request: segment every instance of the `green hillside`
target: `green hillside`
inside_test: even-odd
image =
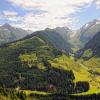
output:
[[[74,57],[71,53],[72,51],[69,45],[69,43],[65,42],[61,36],[59,36],[57,32],[49,30],[50,31],[47,30],[43,31],[39,31],[24,38],[20,40],[10,43],[5,44],[0,47],[0,88],[1,86],[0,98],[1,100],[1,98],[9,100],[14,97],[12,97],[12,95],[18,100],[25,100],[26,97],[30,100],[33,98],[37,100],[47,100],[47,98],[50,98],[50,100],[56,99],[60,97],[64,99],[65,100],[77,100],[75,96],[85,95],[81,98],[85,98],[84,96],[88,97],[87,95],[91,95],[92,97],[94,93],[98,93],[97,96],[99,96],[100,88],[99,89],[100,81],[100,71],[99,65],[100,67],[99,48],[99,38],[100,40],[99,33],[98,34],[94,36],[93,40],[89,41],[83,49],[79,50],[77,54],[80,55],[80,58]],[[65,44],[67,43],[68,45]],[[20,99],[23,98],[25,99]]]
[[[70,44],[67,39],[68,37],[66,32],[66,35],[63,31],[62,33],[59,31],[58,33],[57,29],[45,29],[47,30],[37,32],[34,34],[38,34],[37,33],[42,35],[47,41],[48,42],[49,41],[53,46],[61,51],[66,52],[64,53],[68,53],[72,52],[70,45]],[[57,28],[60,30],[61,30],[62,29]]]
[[[100,32],[98,32],[85,46],[84,48],[78,51],[76,55],[79,57],[78,60],[79,64],[80,63],[88,69],[86,70],[90,73],[91,79],[90,81],[92,89],[97,89],[93,91],[96,92],[100,90],[100,86],[99,88],[100,84]]]

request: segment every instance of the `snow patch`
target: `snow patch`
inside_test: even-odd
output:
[[[96,24],[100,24],[100,21],[99,21],[97,22],[96,23]]]
[[[87,28],[89,25],[90,24],[86,24],[85,27]]]

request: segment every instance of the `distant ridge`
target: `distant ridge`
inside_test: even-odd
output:
[[[16,28],[7,23],[3,24],[5,25],[0,26],[0,45],[6,43],[10,42],[21,39],[22,38],[29,34],[28,32],[20,28]]]

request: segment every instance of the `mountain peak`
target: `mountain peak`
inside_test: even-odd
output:
[[[93,22],[97,22],[100,21],[99,19],[94,19]]]
[[[71,30],[67,27],[57,27],[54,29],[60,29],[67,30]]]
[[[48,31],[53,30],[51,28],[47,28],[44,30]]]
[[[99,19],[95,19],[89,22],[82,26],[84,27],[81,27],[81,31],[83,34],[83,31],[85,31],[91,27],[97,24],[100,24],[100,20]]]
[[[2,24],[2,27],[7,28],[11,27],[11,25],[7,23],[6,22],[3,26]]]
[[[89,26],[92,26],[98,23],[100,23],[100,20],[99,19],[95,19],[87,24],[91,25]]]

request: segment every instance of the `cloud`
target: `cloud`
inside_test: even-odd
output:
[[[3,11],[3,15],[9,17],[14,17],[18,15],[17,12],[11,11],[7,10],[9,11]]]
[[[22,17],[18,16],[16,19],[12,18],[8,20],[16,20],[16,22],[18,22],[20,19],[20,24],[18,23],[17,25],[17,23],[13,23],[13,25],[19,26],[25,29],[30,29],[34,31],[36,30],[40,30],[45,28],[47,27],[52,28],[60,26],[70,26],[79,20],[77,18],[76,16],[72,17],[70,16],[80,12],[83,8],[89,7],[93,1],[94,0],[7,0],[14,6],[15,6],[19,7],[25,11],[29,11],[31,13],[28,13]],[[32,11],[36,9],[38,9],[41,13],[39,14],[35,13],[35,15]],[[41,12],[43,11],[47,13],[45,13]]]
[[[100,7],[100,0],[98,0],[96,1],[97,9],[99,9]]]
[[[5,21],[13,23],[18,22],[20,18],[20,16],[18,16],[18,13],[14,11],[10,10],[12,11],[8,10],[5,10],[1,12],[0,15],[0,20],[5,22]]]
[[[34,8],[40,8],[44,6],[44,2],[40,2],[43,0],[7,0],[10,2],[15,6],[18,6],[25,9],[29,10],[30,8],[30,10]]]

